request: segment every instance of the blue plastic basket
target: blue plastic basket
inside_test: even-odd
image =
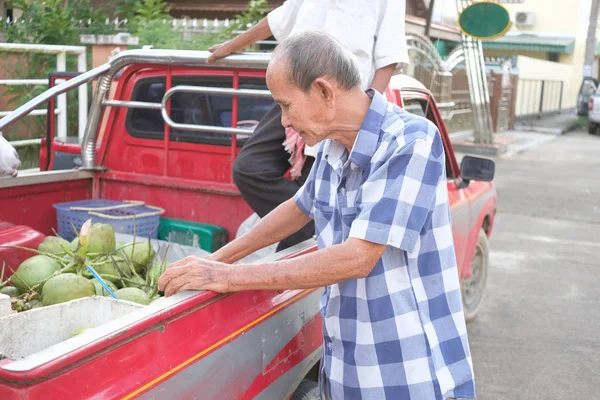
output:
[[[85,200],[72,202],[54,204],[57,214],[57,233],[65,239],[71,241],[77,236],[75,230],[79,232],[85,221],[91,218],[94,224],[100,222],[112,225],[116,233],[134,234],[134,226],[136,236],[158,238],[158,227],[160,220],[160,215],[165,212],[161,208],[146,205],[142,202],[122,202],[110,200]]]

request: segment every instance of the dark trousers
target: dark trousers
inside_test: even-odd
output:
[[[273,107],[266,113],[242,149],[233,166],[233,178],[243,197],[253,210],[262,218],[282,203],[293,197],[305,181],[314,161],[313,157],[308,157],[303,169],[301,177],[296,181],[284,178],[284,174],[291,168],[289,161],[290,154],[284,149],[285,129],[281,123],[281,108],[276,102]],[[296,233],[281,241],[277,249],[279,251],[299,243],[312,237],[316,231],[312,221]]]

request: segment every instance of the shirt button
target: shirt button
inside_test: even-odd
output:
[[[328,342],[327,345],[328,350],[331,350],[332,348],[332,343],[330,342]]]
[[[345,195],[346,193],[346,192],[345,188],[341,188],[340,187],[339,192],[341,195]]]

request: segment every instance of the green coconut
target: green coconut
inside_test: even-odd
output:
[[[150,243],[146,241],[141,241],[139,242],[134,242],[126,244],[122,250],[120,251],[122,256],[130,260],[133,264],[137,272],[139,273],[146,269],[146,268],[153,260],[155,256],[155,252]]]
[[[103,277],[103,279],[108,280],[116,284],[121,280],[114,277],[121,277],[122,274],[119,271],[119,270],[128,277],[129,268],[126,261],[117,259],[115,259],[115,263],[111,260],[99,265],[93,267],[95,271]],[[104,277],[108,275],[111,278]]]
[[[22,293],[29,291],[32,287],[45,280],[61,269],[61,265],[56,261],[49,257],[42,255],[36,255],[24,261],[10,279],[11,284],[17,288]],[[39,287],[36,291],[41,292],[45,284]]]
[[[64,273],[54,277],[47,281],[42,290],[42,303],[46,306],[61,303],[80,298],[89,297],[96,295],[96,288],[92,282],[85,278],[79,275],[70,273]]]
[[[116,241],[113,227],[109,224],[97,223],[92,225],[89,234],[87,245],[87,253],[101,253],[106,254],[114,251],[116,247]]]
[[[0,294],[4,294],[10,296],[8,297],[14,298],[18,296],[19,294],[19,289],[13,286],[6,286],[1,289],[0,290]]]
[[[157,284],[158,280],[163,273],[168,269],[169,265],[167,262],[157,262],[155,261],[150,268],[148,272],[148,276],[150,277],[150,282],[155,285]]]
[[[123,288],[118,290],[115,294],[119,300],[125,300],[129,301],[143,305],[147,305],[151,302],[151,298],[149,297],[147,293],[140,289],[132,287]]]
[[[100,296],[111,297],[110,293],[108,292],[96,278],[93,278],[89,280],[94,284],[96,291],[96,295]],[[104,280],[104,281],[107,285],[113,292],[113,293],[117,291],[118,289],[115,284],[108,280]]]
[[[70,250],[72,245],[67,241],[59,237],[53,236],[48,236],[42,241],[38,247],[38,251],[55,255],[62,255],[66,253],[63,247]]]
[[[141,277],[139,276],[134,276],[128,279],[130,279],[130,280],[126,282],[126,287],[138,287],[140,288],[147,285],[146,281]]]

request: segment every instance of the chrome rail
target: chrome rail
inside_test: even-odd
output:
[[[219,60],[212,64],[208,64],[207,61],[211,53],[206,51],[164,50],[130,50],[119,53],[107,63],[110,67],[101,79],[98,86],[98,90],[92,102],[82,148],[82,160],[83,168],[91,169],[95,167],[95,151],[98,126],[103,109],[103,104],[109,91],[111,82],[118,71],[127,66],[133,64],[166,65],[186,66],[240,69],[265,69],[271,58],[271,53],[257,53],[235,54]]]
[[[206,51],[167,50],[143,50],[130,50],[119,53],[107,63],[57,85],[24,104],[0,120],[0,131],[20,120],[41,105],[55,97],[96,78],[100,78],[97,86],[97,90],[91,104],[82,145],[82,161],[84,169],[93,169],[95,165],[95,154],[97,133],[102,113],[105,106],[125,107],[125,104],[116,102],[106,103],[106,98],[115,76],[122,69],[133,64],[203,67],[209,68],[248,69],[265,69],[271,58],[271,53],[253,53],[235,54],[219,60],[209,65],[207,61],[211,53]],[[159,110],[154,104],[150,106],[144,105],[139,108],[146,107]],[[216,132],[213,126],[211,131]]]
[[[167,107],[167,103],[172,96],[176,93],[194,93],[201,94],[224,95],[250,97],[271,98],[271,93],[267,90],[243,89],[221,88],[198,86],[188,86],[182,85],[173,87],[167,91],[163,97],[161,105],[161,112],[163,119],[167,125],[174,129],[184,130],[196,132],[215,133],[235,135],[252,135],[254,129],[249,129],[230,127],[223,127],[208,125],[201,125],[178,123],[173,121],[168,114]]]

